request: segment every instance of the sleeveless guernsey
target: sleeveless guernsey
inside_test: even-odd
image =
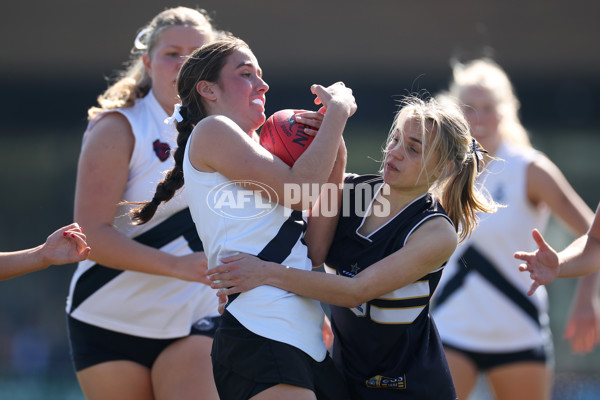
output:
[[[444,343],[467,350],[479,352],[511,352],[551,345],[547,307],[547,293],[544,287],[539,287],[533,296],[526,295],[532,282],[529,275],[518,271],[519,260],[512,258],[516,250],[534,251],[537,247],[531,236],[532,229],[537,228],[543,231],[549,219],[549,211],[546,207],[535,208],[529,203],[526,193],[527,168],[539,153],[532,149],[512,149],[503,143],[495,156],[500,160],[490,162],[478,180],[496,201],[507,206],[494,213],[481,215],[480,223],[469,239],[461,244],[449,261],[434,302],[433,314]]]
[[[111,330],[136,336],[159,339],[180,337],[188,335],[194,322],[204,317],[217,316],[218,299],[213,289],[206,285],[168,277],[132,271],[117,270],[100,265],[89,259],[79,263],[71,282],[66,311],[72,317],[83,322]],[[135,139],[135,143],[129,166],[129,180],[123,197],[123,201],[147,201],[152,199],[157,184],[163,177],[163,173],[173,167],[174,161],[169,152],[176,147],[176,131],[173,126],[163,123],[167,116],[151,91],[146,97],[137,100],[133,107],[117,109],[103,113],[90,122],[87,131],[101,118],[109,112],[119,112],[128,119]],[[181,190],[173,199],[159,207],[156,214],[148,223],[138,226],[132,225],[126,205],[119,207],[114,223],[115,228],[128,237],[171,254],[180,256],[203,250]]]
[[[312,270],[312,264],[307,254],[307,248],[303,241],[305,225],[301,212],[288,209],[274,202],[270,202],[229,180],[218,172],[200,172],[191,165],[187,146],[183,166],[186,187],[185,196],[207,255],[209,268],[218,265],[221,258],[240,252],[257,256],[265,260],[304,270]],[[319,302],[270,286],[260,286],[247,292],[241,293],[227,305],[227,310],[247,329],[263,337],[295,346],[319,362],[327,356],[322,334],[324,314]]]
[[[410,284],[351,309],[331,305],[331,320],[334,333],[333,360],[346,377],[353,399],[412,399],[455,400],[456,394],[441,341],[429,312],[429,300],[436,289],[444,266],[443,265]],[[360,234],[359,230],[364,222],[362,211],[375,207],[374,200],[384,180],[378,175],[351,175],[346,178],[342,211],[333,242],[326,260],[326,272],[352,277],[377,262],[402,248],[411,234],[422,224],[430,218],[441,217],[452,223],[435,197],[428,193],[416,199],[385,224],[367,236]]]

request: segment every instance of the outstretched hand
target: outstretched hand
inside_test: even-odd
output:
[[[559,258],[557,253],[552,247],[548,245],[539,231],[535,228],[532,232],[533,238],[538,246],[538,250],[531,252],[516,252],[513,257],[526,262],[519,266],[519,270],[523,272],[528,271],[533,282],[527,295],[532,295],[538,287],[552,282],[559,275]]]
[[[78,262],[86,259],[92,249],[87,244],[86,237],[83,233],[81,228],[76,222],[57,230],[47,237],[46,242],[42,245],[41,254],[46,265],[59,265]]]

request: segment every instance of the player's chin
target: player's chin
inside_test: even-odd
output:
[[[266,117],[263,113],[261,116],[255,117],[252,120],[252,124],[253,130],[257,130],[264,124],[266,120]]]

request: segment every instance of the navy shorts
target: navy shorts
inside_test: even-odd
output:
[[[105,362],[111,361],[124,360],[132,361],[150,368],[164,349],[181,338],[159,339],[143,338],[105,329],[79,321],[67,315],[67,326],[71,357],[76,371],[80,371],[88,367]],[[201,335],[213,338],[220,321],[220,317],[202,318],[193,325],[190,335]]]
[[[317,362],[304,352],[293,346],[257,335],[245,328],[226,310],[221,318],[221,325],[215,336],[212,349],[213,373],[220,398],[231,400],[245,400],[275,385],[284,384],[307,388],[313,391],[319,400],[344,400],[349,398],[344,379],[333,363],[328,354],[323,362]]]
[[[553,355],[550,349],[541,346],[538,348],[529,349],[521,351],[513,352],[494,353],[474,352],[444,343],[444,348],[452,350],[460,353],[471,360],[476,366],[479,371],[486,371],[491,369],[497,367],[519,362],[538,362],[544,364],[551,365],[553,362]]]

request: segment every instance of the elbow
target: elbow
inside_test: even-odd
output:
[[[300,202],[298,203],[283,203],[282,205],[286,207],[288,207],[295,211],[305,211],[309,208],[302,203],[304,202]]]
[[[313,164],[302,167],[297,163],[292,167],[293,175],[290,181],[302,188],[310,188],[309,192],[315,185],[319,187],[327,182],[328,175],[324,171],[328,169],[324,169],[316,168]],[[304,193],[307,192],[303,190],[300,196],[305,197],[312,198],[311,193]]]
[[[349,308],[354,308],[359,306],[372,299],[365,297],[365,291],[361,289],[355,289],[346,293],[343,297],[341,306]],[[354,277],[349,279],[355,279]]]
[[[76,220],[83,230],[86,236],[86,240],[89,246],[93,248],[97,249],[101,247],[100,243],[102,243],[102,238],[106,237],[107,232],[111,232],[116,230],[112,224],[104,223],[100,223],[94,220],[87,220],[84,218],[80,218],[82,219]]]
[[[352,278],[348,278],[349,282],[349,289],[346,293],[345,300],[346,304],[345,306],[349,308],[353,308],[358,307],[371,300],[376,297],[373,292],[369,290],[369,287],[367,281],[356,276]]]
[[[318,258],[314,258],[309,255],[309,259],[310,258],[312,262],[312,267],[313,269],[322,267],[324,263],[324,261],[320,261]]]
[[[355,308],[361,305],[367,301],[367,300],[361,297],[355,296],[351,298],[345,299],[344,302],[346,304],[342,304],[341,306],[349,308]]]
[[[314,248],[312,248],[316,246],[308,246],[308,256],[311,260],[312,262],[313,268],[317,268],[321,266],[325,263],[325,257],[326,259],[324,252]]]
[[[311,258],[312,265],[313,269],[322,267],[324,265],[324,261],[319,261],[319,259],[314,259],[312,258],[309,256],[309,258]]]
[[[317,268],[322,266],[326,263],[326,259],[329,251],[330,246],[329,242],[326,242],[320,238],[315,238],[309,234],[305,235],[305,240],[308,245],[308,256],[312,262],[313,268]]]

